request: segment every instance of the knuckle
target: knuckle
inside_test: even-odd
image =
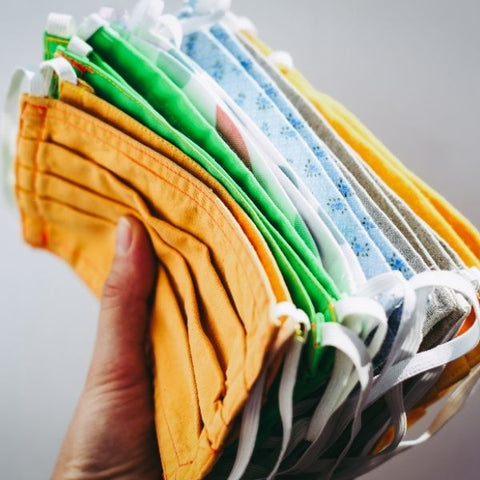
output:
[[[126,288],[126,284],[118,273],[114,271],[112,271],[107,278],[104,284],[102,294],[102,301],[107,302],[117,301],[122,298],[125,294]]]

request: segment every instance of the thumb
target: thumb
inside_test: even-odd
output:
[[[131,217],[122,217],[119,221],[116,233],[116,251],[111,270],[104,285],[98,327],[97,338],[87,383],[112,385],[112,382],[135,382],[138,376],[144,377],[146,372],[145,343],[149,312],[149,300],[152,292],[156,274],[156,262],[151,244],[147,233],[141,222]]]

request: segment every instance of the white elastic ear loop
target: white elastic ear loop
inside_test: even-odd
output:
[[[77,76],[72,66],[65,58],[58,57],[44,62],[40,66],[40,71],[36,74],[32,80],[32,94],[38,96],[45,97],[49,96],[51,92],[54,74],[58,75],[58,80],[77,85]]]
[[[379,381],[392,364],[407,357],[411,357],[417,352],[422,339],[422,328],[426,310],[427,296],[419,295],[415,293],[411,285],[404,280],[402,276],[398,278],[403,288],[403,296],[404,298],[400,323],[393,344],[380,374],[374,381],[375,383]],[[407,422],[405,410],[403,403],[403,390],[400,384],[394,391],[388,392],[385,399],[390,413],[395,432],[395,442],[400,441],[406,433],[407,426]]]
[[[102,27],[108,27],[109,23],[97,13],[93,13],[84,19],[80,25],[77,31],[77,36],[86,41],[93,35],[94,35],[96,31]]]
[[[273,51],[268,57],[269,60],[275,65],[279,65],[287,67],[289,69],[293,69],[294,67],[294,63],[292,55],[288,52],[284,51]]]
[[[89,54],[93,51],[93,48],[86,42],[77,36],[73,36],[68,43],[67,50],[80,57],[87,58]]]
[[[379,303],[371,298],[351,296],[341,300],[336,303],[335,307],[339,322],[354,332],[365,341],[374,330],[375,332],[367,348],[372,359],[378,352],[387,334],[388,326],[388,320],[384,309]]]
[[[342,353],[338,359],[338,353],[329,385],[312,417],[307,437],[312,443],[295,467],[302,469],[314,463],[315,459],[315,453],[321,445],[322,432],[335,410],[343,404],[355,386],[358,380],[357,371],[352,370],[350,359]],[[343,322],[365,341],[373,330],[377,330],[367,350],[370,360],[376,355],[384,341],[388,327],[388,320],[385,312],[379,303],[370,298],[350,298],[339,302],[336,313],[343,316]],[[394,272],[390,272],[368,282],[360,289],[361,293],[373,297],[397,287],[400,282],[405,287],[406,283],[402,277]],[[332,475],[336,467],[347,453],[361,426],[361,412],[369,392],[361,391],[356,404],[349,441],[337,459],[328,475]],[[408,304],[405,309],[406,314],[412,310],[415,299],[406,288],[403,296],[407,298]],[[334,389],[338,392],[335,399],[333,393]],[[365,326],[365,319],[369,320]]]
[[[2,157],[1,161],[2,165],[2,180],[4,193],[9,203],[14,204],[14,192],[15,178],[13,165],[16,153],[16,139],[18,127],[19,115],[19,102],[22,93],[31,93],[31,86],[34,72],[24,69],[18,69],[12,76],[5,101],[1,125],[1,133]]]
[[[418,352],[422,339],[422,327],[431,291],[438,286],[438,281],[439,277],[438,272],[428,272],[428,276],[421,274],[412,278],[410,282],[417,294],[417,308],[415,314],[417,319],[413,321],[412,336],[407,340],[400,350],[400,354],[396,358],[396,362],[413,357]],[[407,432],[407,420],[404,403],[403,392],[403,384],[398,384],[386,393],[386,399],[391,415],[391,423],[394,433],[394,439],[386,450],[394,450],[404,438]]]
[[[253,452],[259,426],[260,414],[262,399],[266,378],[266,369],[264,368],[254,387],[250,393],[250,397],[245,405],[242,417],[237,453],[235,461],[227,480],[240,480],[245,472]]]
[[[304,312],[288,302],[283,302],[275,306],[274,313],[275,318],[287,316],[286,322],[296,325],[297,332],[302,332],[300,342],[298,334],[294,336],[286,357],[282,374],[283,388],[279,392],[281,403],[282,424],[285,430],[283,435],[290,435],[291,427],[291,416],[289,395],[293,395],[293,390],[295,383],[301,351],[310,327],[309,321]],[[275,357],[270,355],[260,377],[257,381],[244,408],[241,425],[236,459],[227,480],[240,480],[244,473],[250,461],[256,441],[260,417],[261,404],[268,366]]]
[[[98,15],[103,19],[110,24],[116,20],[117,16],[115,9],[111,7],[101,7],[98,11]]]
[[[353,364],[356,370],[360,384],[360,393],[358,397],[355,412],[355,420],[352,425],[351,436],[353,439],[358,432],[361,426],[361,412],[371,387],[373,371],[368,353],[363,343],[355,334],[345,327],[337,323],[325,323],[322,327],[322,345],[325,347],[334,347],[348,357]],[[301,472],[315,461],[317,457],[316,446],[317,437],[293,467],[281,472],[283,474],[288,474]],[[317,436],[321,436],[321,430]]]
[[[429,271],[429,274],[421,277],[417,280],[413,279],[411,281],[417,290],[425,296],[425,304],[426,302],[426,294],[428,290],[435,287],[438,282],[438,274],[434,271],[432,276]],[[432,424],[435,432],[442,427],[447,420],[457,412],[460,407],[459,406],[457,410],[455,407],[450,409],[447,408],[447,412],[450,415],[444,420],[442,419],[439,423],[440,426],[438,428]],[[396,448],[402,439],[403,435],[401,438],[397,435],[395,435],[394,441],[388,448],[388,450],[392,450]],[[428,430],[424,435],[417,440],[418,443],[425,441],[432,435]],[[398,385],[395,389],[398,389],[402,385]],[[457,284],[457,278],[453,281]],[[434,283],[428,285],[429,281]],[[460,285],[459,288],[463,289]]]
[[[398,356],[405,348],[410,352],[414,353],[418,350],[415,346],[421,341],[421,327],[424,318],[412,317],[418,309],[418,300],[413,290],[402,276],[396,272],[391,272],[372,279],[362,287],[363,293],[367,292],[372,296],[379,295],[393,288],[400,287],[402,290],[403,304],[400,322],[394,342],[388,355],[384,366],[382,372],[387,371],[390,365],[395,362]],[[406,429],[406,416],[400,405],[400,412],[396,401],[397,397],[393,396],[387,399],[387,405],[390,411],[391,415],[397,419],[397,424],[400,428],[402,432]],[[373,381],[376,382],[381,377],[382,373]],[[409,350],[408,346],[414,344]],[[371,342],[375,342],[375,337]]]
[[[257,29],[251,19],[247,17],[243,16],[239,16],[230,11],[227,11],[221,23],[235,33],[240,32],[247,32],[257,36]]]
[[[450,395],[446,402],[430,425],[427,431],[417,439],[401,442],[395,450],[385,450],[376,455],[360,458],[350,458],[346,459],[346,464],[342,470],[336,473],[335,478],[341,480],[348,480],[365,474],[397,455],[406,451],[413,447],[423,443],[440,430],[465,404],[475,389],[480,378],[480,365],[477,365],[471,372]]]
[[[188,35],[195,32],[209,28],[222,20],[230,9],[231,0],[220,0],[208,1],[201,2],[203,1],[196,2],[194,9],[191,15],[180,18],[183,34]]]
[[[476,365],[472,370],[466,379],[462,381],[460,385],[450,394],[445,404],[425,432],[419,437],[417,439],[401,442],[399,447],[405,449],[413,447],[425,442],[445,426],[450,419],[460,411],[477,386],[480,378],[480,365]]]
[[[371,331],[377,328],[374,345],[366,349],[371,360],[383,342],[388,326],[386,315],[381,305],[369,298],[349,297],[336,302],[335,308],[339,322],[364,341],[366,340]],[[359,379],[352,371],[352,362],[346,354],[341,352],[335,356],[334,366],[329,384],[312,416],[306,440],[312,442],[318,438],[333,413],[343,402],[352,390]]]
[[[391,388],[414,376],[436,368],[461,356],[469,351],[477,344],[480,337],[480,329],[478,323],[479,306],[476,292],[471,283],[460,275],[452,272],[440,272],[424,272],[416,276],[413,285],[418,292],[421,288],[444,287],[449,288],[463,295],[472,306],[475,313],[475,322],[466,333],[446,343],[424,352],[418,353],[412,358],[403,360],[389,368],[382,380],[374,385],[364,406],[368,406],[383,395]],[[346,459],[348,467],[335,474],[335,478],[352,478],[352,474],[359,475],[367,472],[404,449],[410,448],[413,444],[401,442],[399,447],[393,451],[386,451],[374,456],[355,459]],[[430,432],[415,441],[419,443],[424,441],[432,434],[444,425],[449,418],[460,409],[470,394],[478,377],[474,376],[447,407],[447,404],[442,411],[441,419],[436,421]],[[343,431],[353,417],[351,406],[344,414],[339,426],[339,430]],[[315,467],[329,466],[335,461],[338,465],[338,460],[329,460],[319,460]],[[348,402],[353,404],[357,401],[353,398]]]
[[[267,480],[272,480],[275,476],[283,459],[291,439],[293,416],[293,396],[302,350],[311,328],[309,319],[305,313],[298,309],[292,310],[286,305],[287,309],[284,312],[280,303],[278,313],[282,316],[287,315],[296,321],[301,328],[290,345],[285,357],[279,389],[279,407],[282,424],[282,442],[280,451],[277,460],[268,477]]]
[[[358,290],[358,295],[366,296],[372,298],[400,288],[403,301],[402,318],[400,323],[404,322],[408,325],[407,321],[412,315],[416,301],[415,293],[408,283],[399,272],[389,272],[370,279]],[[327,436],[318,435],[293,468],[301,470],[311,465],[315,460],[319,452],[326,448],[329,438],[333,435],[339,436],[345,429],[349,422],[353,419],[355,424],[355,412],[359,413],[358,406],[358,396],[350,401],[350,406],[345,417],[342,414],[342,419],[333,433]],[[353,376],[347,380],[349,384],[345,390],[349,392],[358,380]],[[392,350],[387,358],[386,365],[392,364]],[[349,444],[353,441],[352,435]]]
[[[168,14],[163,14],[164,8],[164,3],[153,0],[145,0],[138,3],[133,11],[129,21],[130,27],[133,33],[163,49],[171,48],[172,44],[177,49],[181,48],[183,37],[183,31],[181,22],[176,16]]]
[[[371,360],[372,360],[379,351],[385,339],[388,328],[388,320],[385,312],[381,306],[375,301],[368,299],[362,299],[365,308],[363,312],[363,326],[359,336],[362,340],[364,344],[372,332],[375,331],[372,339],[370,343],[366,348]],[[342,405],[353,390],[358,380],[356,372],[350,363],[350,369],[349,376],[346,377],[347,381],[343,391],[337,399],[338,405]],[[353,313],[345,317],[344,324],[347,328],[352,329],[352,325],[359,322],[354,318],[361,313],[360,305],[357,314]]]
[[[64,14],[56,13],[49,13],[47,20],[46,33],[62,38],[69,38],[76,33],[76,24],[75,20],[73,16]]]
[[[392,367],[385,378],[378,382],[371,391],[372,400],[376,399],[391,387],[404,381],[409,378],[442,365],[463,356],[476,346],[480,338],[479,315],[479,305],[476,292],[470,282],[456,273],[443,271],[425,272],[418,274],[409,281],[416,290],[424,288],[431,288],[435,286],[449,288],[464,296],[467,301],[471,304],[475,315],[475,321],[468,331],[450,341],[426,351],[417,353],[414,358],[401,361]]]
[[[453,339],[430,350],[418,353],[411,358],[407,358],[395,364],[387,371],[383,377],[372,389],[368,403],[370,405],[392,388],[410,378],[448,363],[464,355],[476,346],[480,338],[479,315],[479,307],[475,289],[469,281],[452,272],[424,272],[414,277],[410,280],[416,291],[423,289],[430,289],[434,287],[444,287],[449,288],[464,296],[467,301],[471,304],[475,314],[475,319],[474,323],[467,332]]]
[[[382,372],[381,378],[374,382],[367,404],[370,405],[392,388],[417,375],[446,364],[462,356],[472,350],[477,344],[480,338],[479,315],[479,307],[477,295],[472,283],[457,273],[444,271],[436,271],[434,272],[422,272],[413,277],[409,282],[419,296],[421,289],[430,289],[436,287],[446,287],[462,295],[471,304],[475,314],[475,321],[468,331],[450,341],[423,352],[417,353],[413,356],[399,361]],[[340,426],[345,426],[351,418],[351,414],[346,414]]]
[[[424,289],[416,292],[416,307],[412,314],[412,318],[408,320],[408,327],[404,322],[397,332],[399,339],[404,339],[402,343],[392,345],[393,354],[391,362],[382,369],[381,375],[387,372],[390,364],[412,357],[417,353],[423,338],[422,332],[426,314],[429,297],[429,289]],[[392,425],[394,433],[394,438],[390,448],[394,449],[405,436],[407,431],[407,419],[403,397],[403,385],[399,384],[387,392],[385,396],[386,403],[390,413],[390,424]]]
[[[480,377],[480,365],[477,365],[464,380],[463,379],[449,396],[444,405],[424,433],[415,439],[401,442],[395,450],[390,449],[386,449],[375,455],[365,456],[360,463],[356,461],[360,459],[348,459],[350,465],[347,464],[347,468],[341,472],[338,478],[353,478],[353,475],[358,476],[364,474],[397,455],[415,446],[422,444],[443,428],[449,420],[461,410],[476,388]]]

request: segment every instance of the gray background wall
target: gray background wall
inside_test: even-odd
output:
[[[252,17],[265,41],[278,49],[289,50],[298,66],[317,87],[337,98],[353,110],[408,166],[441,192],[479,227],[478,190],[478,153],[480,98],[480,31],[478,24],[480,5],[477,0],[369,0],[289,1],[235,0],[234,11]],[[65,264],[48,254],[30,249],[22,244],[17,215],[1,198],[0,207],[0,477],[11,479],[43,479],[49,477],[63,435],[82,385],[92,348],[98,304]],[[480,463],[477,445],[480,438],[480,421],[477,414],[480,398],[478,392],[463,411],[437,436],[426,445],[402,455],[364,478],[378,480],[386,478],[433,479],[444,480],[478,478]],[[35,65],[41,58],[41,35],[48,11],[70,12],[79,18],[103,5],[100,0],[67,1],[51,0],[1,0],[0,57],[1,62],[0,93],[5,93],[11,72],[17,66]],[[118,8],[130,6],[134,0],[110,0],[110,5]],[[166,9],[173,12],[181,2],[169,1]]]

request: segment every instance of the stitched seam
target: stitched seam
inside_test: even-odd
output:
[[[229,220],[223,211],[218,211],[226,222],[224,223],[218,223],[213,215],[192,195],[184,192],[173,183],[160,174],[133,157],[112,145],[103,138],[95,133],[92,133],[83,127],[80,127],[59,116],[52,114],[50,109],[49,116],[57,120],[62,120],[62,122],[76,128],[77,130],[81,130],[102,143],[106,144],[116,152],[121,154],[137,165],[143,168],[156,177],[164,181],[176,190],[190,198],[200,209],[204,211],[207,215],[222,233],[229,245],[233,248],[232,244],[229,237],[222,226],[226,224],[233,235],[238,235],[229,223]],[[162,167],[170,171],[174,174],[179,176],[188,183],[190,187],[197,191],[200,196],[205,199],[211,204],[214,202],[207,196],[202,191],[192,180],[182,173],[178,173],[175,169],[167,165],[161,163],[149,152],[143,150],[134,145],[130,144],[131,147],[141,155],[146,156],[155,163],[160,163]],[[100,126],[98,128],[117,139],[123,141],[123,137],[115,132],[111,132],[107,129]],[[247,287],[255,300],[257,291],[255,293],[249,283]],[[83,120],[81,116],[77,114],[63,111],[71,116],[76,116],[78,119]],[[242,241],[242,248],[247,255],[250,256]],[[243,263],[241,261],[241,267],[244,274],[246,274]],[[28,119],[28,114],[24,116]],[[263,282],[261,278],[257,278]]]
[[[161,397],[160,399],[159,397],[158,402],[160,405],[161,415],[164,417],[165,423],[167,426],[167,430],[177,458],[177,464],[179,465],[183,465],[185,464],[181,463],[179,454],[177,448],[176,443],[171,431],[167,416],[165,412],[164,406]]]
[[[38,162],[40,151],[40,142],[44,137],[46,129],[46,115],[48,109],[44,108],[42,113],[41,122],[42,122],[36,139],[37,147],[33,156],[33,166],[32,170],[33,174],[32,179],[32,188],[34,193],[33,197],[36,213],[37,216],[41,225],[42,234],[41,244],[48,245],[48,240],[46,236],[46,222],[41,212],[39,203],[37,198],[36,191],[37,187],[38,167]]]
[[[76,208],[76,207],[68,203],[67,206],[73,209],[93,216],[101,219],[108,220],[104,217],[92,214]],[[42,170],[41,172],[46,174],[51,175],[63,181],[68,181],[57,174],[50,172],[46,170]],[[55,201],[63,205],[63,204],[56,199],[47,195],[43,195],[36,193],[40,198]],[[252,296],[253,304],[256,312],[258,310],[258,305],[254,296]],[[116,200],[115,199],[115,203],[117,203],[128,208],[132,207]],[[257,331],[256,327],[249,335],[254,336]],[[89,192],[97,195],[97,192],[86,189]],[[83,189],[85,187],[82,185],[78,185],[74,183],[74,184]],[[23,166],[22,168],[28,169],[30,167]],[[109,170],[105,169],[107,173],[110,173]],[[105,168],[100,166],[97,168]],[[233,248],[233,246],[229,241],[229,243]],[[227,236],[223,231],[225,237]],[[247,392],[249,390],[246,388]]]
[[[55,52],[55,57],[60,58],[58,57],[66,59],[69,63],[71,63],[73,67],[80,71],[81,74],[87,73],[91,73],[93,72],[93,68],[70,57],[66,58],[68,57],[62,53],[63,52],[58,52]]]
[[[134,103],[147,113],[150,118],[156,122],[158,122],[158,118],[155,117],[138,98],[135,97],[121,82],[114,80],[104,73],[101,68],[94,64],[88,65],[90,64],[83,63],[83,67],[79,68],[80,72],[83,73],[87,72],[93,75],[97,75],[100,77],[116,89],[119,90]],[[79,61],[74,59],[66,52],[61,52],[60,54],[69,61],[74,61],[78,66]],[[170,128],[170,131],[174,129],[167,124],[165,128]]]
[[[100,76],[103,79],[116,89],[120,90],[127,97],[137,105],[145,113],[156,123],[158,122],[158,118],[157,118],[133,95],[119,82],[113,80],[101,70],[101,68],[94,64],[91,67],[86,65],[85,64],[85,68],[92,68],[91,74]],[[169,131],[169,133],[174,135],[179,133],[165,121],[163,127]],[[226,175],[219,170],[218,174],[228,181],[228,175]],[[70,60],[70,56],[68,56],[68,52],[62,52],[66,59]],[[51,107],[66,111],[57,104]],[[161,139],[165,142],[166,146],[171,146],[171,144],[164,139]],[[71,114],[79,117],[79,115],[75,113]]]
[[[135,159],[124,153],[119,150],[114,150],[118,153],[120,153],[129,159],[134,163],[138,165],[162,180],[173,188],[185,195],[189,197],[201,210],[203,210],[221,232],[225,239],[233,250],[234,246],[231,242],[231,240],[220,224],[216,222],[215,216],[214,216],[197,201],[194,196],[191,195],[184,192],[173,183],[172,183],[167,179],[156,173],[156,172]],[[252,296],[254,306],[256,311],[258,311],[258,307],[257,298],[252,286],[248,282],[247,287],[249,291]],[[244,263],[240,261],[241,269],[246,277],[248,278],[249,276],[245,270]],[[241,242],[245,254],[249,255],[247,250],[245,248],[243,242]],[[231,230],[232,234],[236,234],[235,230],[227,223],[228,226]],[[251,331],[250,335],[254,336],[257,331],[256,327],[255,330]],[[189,180],[188,178],[184,178],[189,184],[195,186]],[[86,133],[89,133],[80,127],[77,127],[77,129],[82,130]],[[200,189],[200,192],[204,198],[206,198],[210,202],[209,198],[204,196]],[[103,140],[99,137],[95,137],[95,135],[91,135],[101,141]],[[101,167],[109,172],[108,168],[104,167]],[[37,169],[38,173],[42,170]],[[56,175],[52,172],[49,172],[53,175]],[[122,205],[124,205],[120,202],[116,202]],[[71,122],[70,125],[75,126]],[[64,122],[68,124],[70,122]],[[255,272],[255,268],[253,271]],[[85,190],[89,191],[88,189]],[[96,192],[93,193],[97,194]]]
[[[170,143],[159,135],[154,133],[153,131],[138,121],[134,119],[121,110],[97,96],[94,101],[101,103],[103,109],[108,110],[112,116],[118,117],[122,117],[125,121],[132,122],[132,121],[136,123],[135,128],[141,130],[141,134],[146,135],[151,142],[160,144],[168,150],[173,149],[175,154],[190,162],[192,159],[176,146]],[[81,89],[82,97],[86,94],[93,96],[94,95]],[[155,119],[151,112],[145,111],[152,119]],[[129,138],[124,141],[133,143],[133,139]],[[150,147],[155,150],[158,147]],[[124,133],[126,136],[130,134]],[[219,183],[217,179],[214,180]],[[133,97],[132,100],[136,100]],[[204,168],[199,165],[200,168]],[[69,83],[67,88],[70,86]]]
[[[91,134],[100,141],[110,146],[115,151],[120,153],[131,160],[134,163],[144,168],[155,176],[163,180],[177,190],[186,195],[204,211],[205,211],[212,221],[223,234],[228,243],[233,247],[228,236],[222,227],[223,224],[217,223],[215,217],[211,215],[209,211],[204,208],[195,198],[190,195],[185,193],[174,184],[141,162],[133,158],[128,154],[113,146],[103,138],[95,134]],[[155,163],[160,163],[152,154],[137,147],[131,139],[124,140],[125,136],[116,132],[108,132],[110,130],[100,125],[97,129],[101,129],[115,138],[128,144],[133,149],[141,155],[145,155]],[[189,185],[199,192],[202,197],[207,199],[211,203],[213,202],[203,193],[201,189],[196,186],[192,180],[185,175],[179,174],[171,166],[160,164],[168,170],[184,179]],[[49,115],[87,133],[89,133],[85,128],[77,126],[55,115],[54,109],[49,111]],[[252,286],[249,283],[248,288],[252,296],[255,310],[258,312],[257,294],[252,290]],[[255,329],[251,330],[247,338],[255,336],[258,330],[259,326],[258,324]],[[74,116],[81,120],[83,120],[81,115],[75,112],[69,116]],[[243,263],[241,261],[241,269],[248,279]],[[227,225],[233,234],[237,234],[234,230],[227,221]],[[243,242],[241,242],[244,252],[249,256],[247,251]],[[220,212],[224,219],[226,219],[225,212]],[[65,113],[67,109],[61,108],[57,108]],[[252,272],[256,272],[255,268]],[[257,277],[262,283],[261,279]]]
[[[21,187],[17,185],[16,189],[19,193],[23,195],[34,196],[38,200],[45,202],[49,202],[54,203],[58,205],[65,206],[65,204],[61,203],[54,199],[47,196],[40,195],[36,192],[32,190],[28,190]],[[68,253],[70,258],[75,250],[72,243],[67,241],[60,242],[56,240],[55,241],[51,241],[47,247],[49,248],[53,246],[61,247],[65,253]],[[101,272],[92,260],[90,260],[88,256],[82,256],[82,261],[88,265],[89,269],[93,270],[95,275],[98,280]],[[93,217],[111,224],[116,225],[108,219],[94,215],[90,215]],[[76,211],[80,213],[85,214],[82,210],[76,209],[73,207],[67,206],[67,208],[71,208]],[[50,223],[54,226],[52,227],[56,229],[55,225],[51,221]],[[36,246],[43,246],[40,244]]]

